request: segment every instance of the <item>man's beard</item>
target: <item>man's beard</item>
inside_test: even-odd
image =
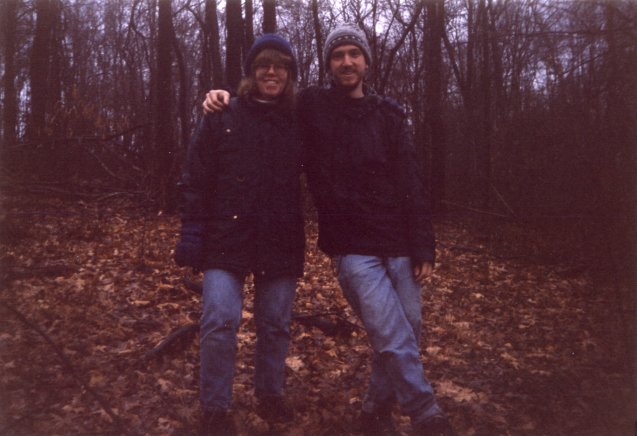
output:
[[[334,74],[332,75],[332,79],[338,88],[344,92],[348,92],[353,90],[357,88],[362,81],[363,83],[364,75],[359,73],[357,70],[344,71],[347,72],[351,72],[357,75],[357,79],[351,83],[342,83],[342,81],[338,79],[338,75]]]

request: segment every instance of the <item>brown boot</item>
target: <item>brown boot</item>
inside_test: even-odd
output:
[[[448,419],[443,415],[436,415],[426,419],[423,421],[415,425],[413,431],[414,436],[456,436]]]
[[[294,411],[291,405],[288,404],[282,396],[265,396],[258,399],[257,413],[260,417],[269,423],[287,423],[293,421],[294,417]]]
[[[389,405],[385,407],[381,407],[370,413],[370,412],[361,411],[359,418],[359,430],[366,436],[397,436],[399,433],[395,425],[392,414],[392,409]]]
[[[228,411],[217,409],[203,412],[201,422],[201,430],[200,432],[201,436],[236,436],[237,433],[232,415]]]

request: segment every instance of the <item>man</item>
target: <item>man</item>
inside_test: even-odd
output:
[[[415,434],[453,435],[449,422],[437,403],[431,386],[424,376],[419,351],[421,324],[420,283],[432,272],[435,258],[434,236],[421,174],[404,112],[390,100],[373,94],[363,83],[371,62],[370,50],[365,36],[357,27],[346,24],[337,27],[327,37],[323,55],[332,80],[330,89],[311,87],[300,94],[298,108],[299,120],[306,152],[306,168],[309,186],[317,206],[319,222],[319,248],[332,257],[344,295],[364,324],[374,353],[370,383],[362,405],[361,423],[363,432],[371,434],[389,434],[395,431],[391,413],[394,402],[398,401],[404,413],[410,416]],[[204,106],[208,110],[219,109],[226,97],[223,93],[210,92]]]
[[[255,387],[259,415],[270,422],[290,422],[294,413],[283,397],[285,361],[290,339],[289,327],[297,278],[302,275],[304,255],[304,232],[300,199],[301,147],[292,113],[295,95],[296,64],[289,43],[278,35],[266,34],[256,40],[246,57],[244,78],[240,85],[238,98],[233,98],[226,112],[206,115],[201,121],[190,145],[182,179],[184,198],[181,237],[175,251],[176,262],[181,266],[190,266],[204,271],[200,345],[201,374],[202,434],[234,435],[235,429],[230,413],[238,327],[241,321],[244,280],[252,272],[255,284],[254,317],[256,326]]]

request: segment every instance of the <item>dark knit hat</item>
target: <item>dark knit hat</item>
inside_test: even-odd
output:
[[[244,64],[244,71],[247,77],[251,74],[251,70],[252,64],[259,53],[265,49],[273,49],[279,51],[292,58],[290,69],[292,79],[295,80],[297,76],[297,69],[296,60],[289,42],[277,34],[271,33],[266,33],[256,39],[246,56]]]
[[[367,64],[371,66],[371,51],[364,33],[360,28],[352,24],[346,23],[339,25],[328,34],[323,51],[323,57],[326,65],[329,65],[330,56],[333,49],[344,44],[352,44],[358,46],[362,51],[365,57]]]

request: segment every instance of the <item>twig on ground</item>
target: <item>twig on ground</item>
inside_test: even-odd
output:
[[[510,219],[513,217],[511,216],[498,213],[490,211],[487,211],[475,208],[458,203],[444,200],[442,200],[442,203],[457,207],[477,213],[482,214],[499,217],[502,218]]]
[[[7,281],[38,277],[63,276],[69,275],[77,271],[78,268],[73,266],[60,264],[62,265],[50,265],[26,268],[15,267],[9,268],[5,271]]]
[[[351,322],[343,317],[341,313],[332,311],[307,314],[301,313],[293,313],[292,320],[300,323],[306,326],[319,328],[324,333],[329,336],[339,336],[337,335],[349,336],[355,330],[362,330],[362,327],[357,324]],[[202,295],[202,284],[183,277],[182,282],[186,288],[199,295]],[[333,316],[338,319],[334,321],[324,318],[328,316]]]
[[[182,282],[186,288],[199,295],[202,295],[202,284],[200,283],[195,282],[186,278],[182,278]]]
[[[71,362],[56,343],[39,327],[35,324],[28,320],[24,314],[10,304],[4,301],[0,301],[0,304],[15,315],[21,322],[39,334],[45,340],[58,356],[67,372],[75,379],[77,383],[97,401],[108,416],[110,417],[120,433],[128,435],[134,435],[128,429],[121,419],[112,409],[105,399],[82,378],[78,373]]]
[[[495,186],[496,185],[491,185],[492,188],[503,205],[504,205],[511,215],[511,217],[517,217],[517,215],[510,205],[507,203],[504,197]]]
[[[158,357],[162,354],[166,352],[169,347],[179,339],[184,339],[191,335],[194,335],[199,329],[199,323],[192,323],[179,327],[174,330],[158,345],[144,355],[144,359],[145,361],[153,359]]]

